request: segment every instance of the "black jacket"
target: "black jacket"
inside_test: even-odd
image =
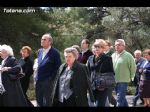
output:
[[[88,59],[91,55],[93,55],[92,51],[91,50],[87,50],[82,56],[82,53],[79,53],[78,61],[81,63],[86,64]]]
[[[112,58],[111,57],[106,55],[107,54],[102,54],[102,56],[98,59],[99,60],[95,62],[94,59],[95,59],[95,55],[90,56],[88,60],[87,65],[91,74],[92,74],[92,71],[93,73],[96,69],[96,72],[106,73],[109,72],[114,72],[113,67]]]
[[[92,89],[94,90],[95,89],[95,85],[94,81],[95,77],[95,72],[98,73],[104,73],[113,72],[115,76],[115,74],[113,68],[112,58],[111,57],[106,55],[107,54],[102,54],[100,58],[96,61],[95,60],[95,55],[90,56],[87,62],[87,65],[90,71],[90,77],[92,84]]]
[[[94,102],[94,97],[92,92],[91,85],[89,77],[89,73],[88,69],[85,65],[78,63],[80,62],[75,61],[73,66],[72,69],[73,73],[73,77],[71,81],[73,90],[75,96],[75,100],[76,104],[75,106],[88,106],[87,91],[88,90],[90,95],[91,101]],[[62,64],[60,67],[54,83],[53,91],[52,96],[52,101],[53,105],[58,99],[57,95],[58,97],[59,81],[58,82],[59,78],[60,77],[67,66],[66,64]]]
[[[32,77],[33,71],[33,62],[30,57],[26,57],[25,59],[20,59],[19,62],[22,68],[23,72],[25,75],[24,77],[20,79],[21,85],[24,92],[25,93],[26,93],[29,87],[30,79],[31,75]]]
[[[15,58],[16,57],[9,56],[6,60],[6,62],[4,66],[5,67],[11,67],[13,68],[9,70],[2,73],[2,82],[6,91],[4,94],[0,95],[0,106],[27,106],[27,103],[24,95],[20,84],[20,80],[19,79],[15,80],[12,80],[11,76],[14,75],[18,74],[20,71],[20,66],[17,62]]]

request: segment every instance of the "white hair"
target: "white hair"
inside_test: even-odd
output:
[[[115,42],[115,43],[118,42],[125,46],[125,42],[124,39],[117,39]]]
[[[0,52],[1,50],[1,44],[0,46]]]
[[[134,55],[135,54],[137,53],[142,54],[142,51],[141,50],[138,50],[134,51]]]
[[[5,50],[7,52],[8,56],[14,56],[13,49],[8,45],[5,44],[0,46],[0,51]]]
[[[64,55],[66,53],[72,53],[74,55],[75,59],[78,59],[78,52],[76,48],[70,47],[68,49],[67,47],[64,51]]]
[[[46,33],[41,37],[45,37],[44,36],[48,38],[50,42],[51,40],[51,43],[53,43],[53,39],[50,33]]]

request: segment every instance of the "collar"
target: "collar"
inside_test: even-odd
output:
[[[7,55],[7,57],[2,61],[6,61],[8,57]]]
[[[83,51],[82,49],[82,54],[83,54],[89,50],[90,49],[84,49]]]
[[[137,62],[143,59],[142,58],[141,56],[139,59],[135,58],[136,63]]]
[[[30,57],[30,55],[24,58],[21,58],[26,61],[30,58]]]
[[[8,55],[6,58],[2,60],[1,65],[3,66],[8,58]]]
[[[110,48],[106,51],[103,52],[106,54],[111,51],[111,48]]]
[[[103,53],[107,54],[110,50],[108,50]]]
[[[76,60],[75,60],[71,68],[71,70],[77,69],[76,68],[79,62]]]
[[[116,52],[117,55],[121,55],[126,51],[124,50],[120,53]]]
[[[103,54],[100,54],[97,58],[95,54],[94,56],[94,61],[97,62],[99,61],[107,55],[105,53],[101,53]]]
[[[50,46],[46,49],[43,48],[43,52],[47,53],[51,48],[51,46]]]

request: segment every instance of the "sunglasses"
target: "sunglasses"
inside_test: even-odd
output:
[[[98,45],[94,45],[95,48],[103,48],[103,47]]]
[[[115,46],[114,44],[114,48],[116,46],[124,46],[120,44],[116,44]]]

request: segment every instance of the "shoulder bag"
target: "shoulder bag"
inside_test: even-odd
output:
[[[102,64],[104,63],[102,63],[100,67],[100,68],[99,72],[95,72],[95,78],[94,79],[95,87],[97,90],[101,90],[107,88],[114,88],[116,84],[114,74],[114,72],[101,73]]]

